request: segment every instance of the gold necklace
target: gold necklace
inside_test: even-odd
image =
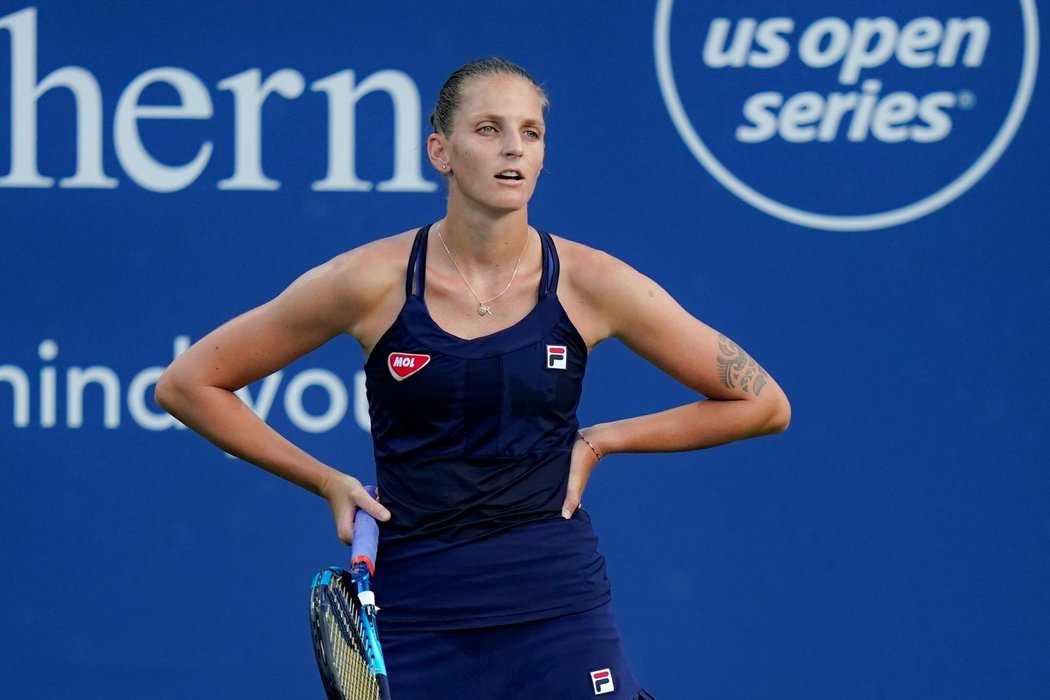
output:
[[[502,296],[506,292],[508,291],[514,280],[529,244],[530,237],[527,228],[525,244],[514,268],[510,279],[502,291],[487,300],[482,301],[468,281],[450,251],[441,234],[441,230],[437,230],[438,237],[449,258],[457,272],[468,288],[478,303],[477,312],[479,316],[493,315],[491,308],[488,304]]]

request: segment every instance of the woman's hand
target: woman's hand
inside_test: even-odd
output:
[[[581,431],[574,445],[572,450],[566,495],[561,512],[563,518],[570,519],[582,503],[582,495],[592,472],[600,460],[601,454],[585,435],[585,432]]]
[[[352,544],[354,520],[358,508],[363,508],[378,521],[387,521],[391,517],[389,511],[380,504],[378,500],[372,498],[359,480],[351,476],[340,473],[327,481],[321,489],[321,494],[327,501],[331,509],[339,539],[346,545]]]

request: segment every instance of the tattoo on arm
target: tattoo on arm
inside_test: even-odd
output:
[[[735,388],[739,386],[742,391],[752,393],[757,397],[768,380],[768,376],[764,369],[754,360],[738,345],[724,335],[719,334],[719,355],[717,359],[719,375],[722,383],[726,388]]]

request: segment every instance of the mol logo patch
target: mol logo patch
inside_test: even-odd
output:
[[[910,222],[948,205],[980,181],[1008,147],[1027,111],[1036,77],[1039,39],[1035,0],[980,1],[874,0],[846,3],[821,0],[796,5],[768,0],[727,0],[699,3],[658,0],[654,26],[656,69],[663,97],[677,132],[698,162],[734,195],[770,215],[798,225],[827,230],[873,230]]]
[[[394,352],[388,356],[388,368],[392,375],[397,381],[401,381],[418,372],[426,366],[430,361],[431,357],[425,354],[418,354]]]

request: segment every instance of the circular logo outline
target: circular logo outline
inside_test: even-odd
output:
[[[1019,83],[1007,117],[987,148],[960,176],[936,192],[906,206],[873,214],[851,215],[828,215],[796,208],[773,199],[750,187],[728,170],[710,151],[696,132],[680,100],[670,56],[670,21],[674,0],[658,0],[654,24],[654,51],[658,81],[665,105],[680,136],[700,164],[722,185],[737,197],[759,210],[786,222],[812,228],[833,231],[866,231],[892,227],[913,221],[945,207],[979,182],[995,164],[1011,143],[1026,114],[1034,89],[1038,69],[1039,47],[1039,24],[1034,0],[1020,0],[1024,25],[1024,55]]]

